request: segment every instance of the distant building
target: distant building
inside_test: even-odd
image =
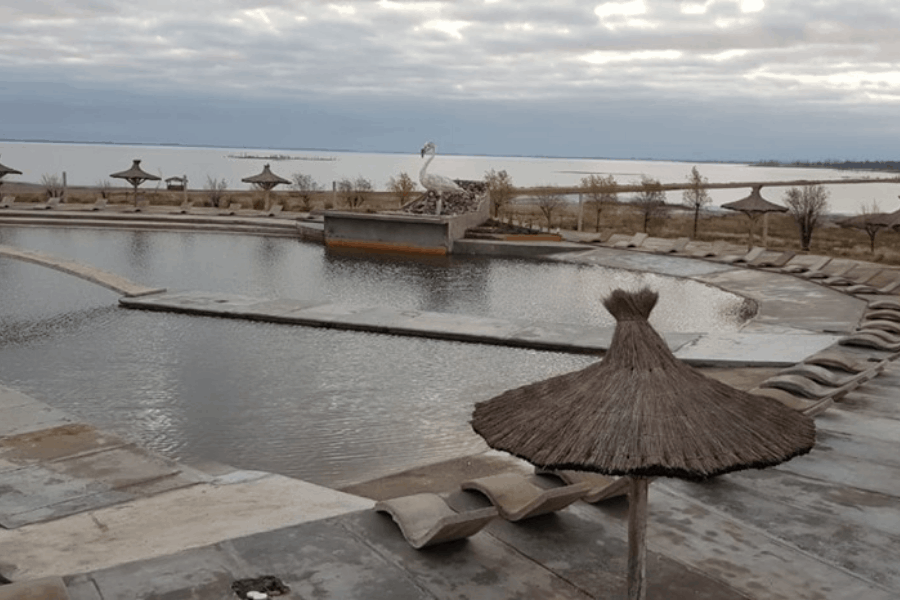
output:
[[[187,181],[186,177],[173,176],[166,179],[165,180],[167,186],[167,190],[172,191],[184,191]]]

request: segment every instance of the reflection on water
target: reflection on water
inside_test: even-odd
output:
[[[590,357],[370,334],[118,309],[114,292],[37,265],[0,258],[0,381],[175,458],[209,458],[241,467],[274,471],[334,487],[483,448],[467,424],[473,404],[504,390],[591,364]],[[599,299],[616,285],[661,287],[661,302],[653,317],[667,329],[696,330],[737,328],[741,300],[713,288],[668,278],[556,263],[440,257],[426,259],[325,251],[320,247],[283,239],[202,234],[0,228],[0,242],[70,257],[146,284],[185,290],[208,290],[271,297],[285,297],[593,325],[610,323]]]

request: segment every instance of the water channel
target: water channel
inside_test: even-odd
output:
[[[242,468],[272,471],[336,487],[485,448],[467,424],[473,404],[508,389],[588,365],[597,358],[500,347],[120,309],[114,292],[37,265],[0,258],[0,381],[103,428],[108,428],[175,459],[212,459]],[[272,298],[292,298],[600,326],[613,323],[599,300],[613,288],[649,285],[662,293],[652,321],[658,329],[672,331],[729,331],[739,328],[742,298],[688,280],[554,262],[456,257],[418,258],[325,251],[321,246],[284,239],[218,234],[0,227],[0,243],[52,253],[120,274],[140,283],[177,290],[218,291]]]

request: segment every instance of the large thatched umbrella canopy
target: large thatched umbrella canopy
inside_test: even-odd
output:
[[[134,159],[131,167],[127,170],[111,174],[110,177],[124,179],[130,183],[134,189],[134,198],[135,206],[137,206],[137,189],[139,185],[148,180],[160,180],[160,177],[147,172],[140,168],[140,159]]]
[[[722,208],[743,212],[749,219],[748,227],[749,233],[749,239],[748,246],[753,246],[753,231],[755,223],[760,216],[766,215],[771,212],[788,212],[787,208],[764,199],[760,192],[763,185],[757,185],[752,187],[750,195],[742,199],[728,203],[722,204]],[[763,240],[765,246],[767,231],[764,231]]]
[[[288,184],[292,182],[279,176],[271,172],[269,164],[266,164],[260,174],[244,178],[240,181],[247,183],[254,184],[265,191],[264,209],[269,211],[269,191],[279,184]]]
[[[14,174],[20,174],[21,176],[22,172],[12,168],[6,166],[0,163],[0,186],[3,183],[2,178],[7,175]]]
[[[629,531],[629,598],[642,598],[647,478],[659,476],[703,479],[737,470],[772,466],[809,451],[816,440],[813,420],[771,399],[752,395],[706,376],[676,358],[647,320],[659,296],[646,288],[635,294],[616,289],[603,303],[618,321],[611,345],[603,361],[580,370],[514,389],[475,406],[471,426],[491,447],[511,453],[542,468],[583,470],[632,477]]]
[[[843,227],[858,229],[865,232],[869,238],[870,242],[870,252],[874,254],[875,242],[878,232],[885,229],[894,227],[900,223],[900,209],[892,213],[865,211],[861,214],[838,221],[838,224]]]

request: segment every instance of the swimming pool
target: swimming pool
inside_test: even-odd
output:
[[[467,424],[472,405],[504,390],[585,366],[596,359],[590,357],[489,346],[120,309],[114,292],[36,265],[0,259],[0,381],[92,422],[115,431],[176,459],[214,459],[243,468],[268,470],[335,487],[484,448]],[[117,273],[141,283],[177,290],[216,291],[265,297],[283,297],[599,326],[613,323],[599,300],[613,288],[648,285],[661,291],[661,301],[653,315],[654,326],[667,331],[731,331],[740,327],[744,302],[741,297],[688,280],[571,264],[471,257],[416,258],[327,251],[320,246],[283,239],[217,234],[2,227],[0,243],[57,254]]]

